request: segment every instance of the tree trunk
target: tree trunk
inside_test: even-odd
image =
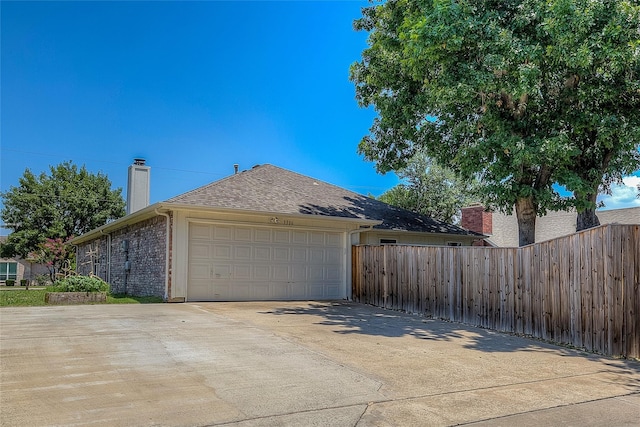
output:
[[[577,232],[598,226],[600,225],[600,221],[595,212],[597,193],[589,194],[584,198],[591,202],[592,202],[594,207],[590,207],[581,212],[578,212],[577,217],[576,228],[576,232]]]
[[[519,246],[523,246],[535,243],[535,230],[537,209],[532,196],[524,198],[519,198],[515,205],[516,215],[518,224]]]

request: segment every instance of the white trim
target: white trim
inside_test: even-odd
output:
[[[237,209],[233,208],[211,207],[183,204],[165,203],[161,203],[159,208],[174,210],[181,210],[195,212],[220,213],[226,214],[233,213],[260,216],[278,216],[310,220],[354,223],[364,225],[379,225],[383,223],[383,220],[366,219],[362,218],[344,217],[325,215],[319,215],[299,213],[291,213],[271,211],[261,211]]]
[[[190,223],[194,222],[198,223],[216,225],[216,224],[223,225],[231,225],[246,226],[266,228],[278,228],[287,229],[308,230],[328,232],[344,232],[344,230],[328,227],[309,226],[299,225],[285,225],[270,223],[259,223],[248,221],[236,221],[226,220],[206,219],[195,217],[185,217],[186,221]]]
[[[170,246],[171,238],[170,234],[171,226],[171,217],[168,213],[164,212],[159,212],[156,208],[155,212],[157,215],[164,216],[166,220],[165,239],[165,285],[164,300],[166,301],[170,298],[169,291],[169,268]]]

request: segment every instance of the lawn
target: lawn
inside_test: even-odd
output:
[[[45,294],[48,289],[42,288],[28,290],[22,289],[0,289],[0,307],[13,306],[13,307],[22,306],[45,306]],[[163,303],[162,298],[156,297],[138,297],[127,295],[108,295],[106,304],[134,304],[157,303]]]

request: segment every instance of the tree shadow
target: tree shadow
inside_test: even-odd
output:
[[[313,324],[334,326],[333,332],[342,335],[356,334],[387,337],[391,338],[409,336],[422,340],[441,341],[458,341],[461,347],[465,349],[489,353],[520,352],[541,352],[557,354],[563,357],[578,357],[597,361],[616,369],[618,373],[635,374],[640,373],[640,361],[613,358],[566,346],[559,345],[530,337],[484,329],[470,325],[425,317],[352,302],[318,302],[301,305],[284,306],[261,312],[260,314],[281,316],[294,315],[316,316],[320,319]],[[640,389],[640,379],[634,382],[634,388]]]
[[[357,218],[382,221],[381,225],[375,225],[375,229],[401,230],[433,233],[481,235],[444,222],[436,220],[430,217],[401,208],[389,205],[373,198],[357,195],[330,199],[335,203],[329,203],[324,205],[308,203],[299,206],[298,212],[302,214],[349,218]]]

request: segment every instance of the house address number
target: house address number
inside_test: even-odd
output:
[[[277,217],[272,217],[270,218],[270,222],[271,224],[286,225],[293,225],[293,221],[280,219]]]

